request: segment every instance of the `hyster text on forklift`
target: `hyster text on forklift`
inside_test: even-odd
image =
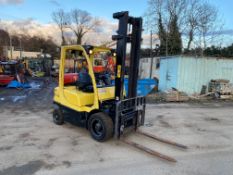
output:
[[[113,18],[118,19],[119,21],[119,27],[117,31],[117,35],[112,36],[112,39],[117,41],[116,53],[112,49],[90,46],[75,45],[69,46],[63,46],[61,49],[61,56],[59,74],[59,86],[55,88],[54,97],[54,106],[53,119],[56,124],[63,124],[64,120],[64,113],[71,112],[75,112],[75,117],[79,118],[79,121],[89,130],[92,137],[98,141],[105,141],[112,137],[119,138],[124,132],[135,130],[140,126],[144,124],[145,108],[145,97],[137,97],[137,85],[140,50],[142,27],[142,18],[137,18],[129,16],[128,12],[119,12],[113,14]],[[116,62],[113,70],[115,70],[114,77],[114,82],[111,78],[109,71],[100,68],[96,70],[99,61],[94,57],[103,57],[106,55],[112,58],[116,56],[115,60]],[[129,83],[127,97],[124,89],[124,81],[125,69],[126,47],[127,43],[131,43],[129,78]],[[66,59],[73,59],[78,63],[72,73],[73,81],[69,81],[69,83],[64,83],[64,80],[67,75],[65,72],[65,63]],[[127,30],[131,28],[130,34]]]

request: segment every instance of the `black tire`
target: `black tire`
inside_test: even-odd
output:
[[[113,123],[111,118],[107,115],[101,112],[97,112],[99,113],[92,114],[88,122],[88,128],[93,139],[94,139],[100,142],[103,142],[109,139],[113,136]]]
[[[64,117],[61,109],[54,109],[53,114],[53,122],[58,125],[62,125],[64,122]]]

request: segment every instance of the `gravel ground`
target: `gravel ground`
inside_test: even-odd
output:
[[[176,159],[178,163],[170,163],[136,149],[117,140],[111,140],[105,143],[99,143],[91,139],[86,129],[78,127],[74,124],[66,123],[61,126],[54,125],[52,121],[52,103],[53,89],[55,82],[48,80],[36,79],[32,81],[39,85],[38,88],[24,90],[20,90],[0,88],[0,175],[48,175],[105,174],[136,174],[176,175],[180,174],[185,175],[230,175],[233,171],[233,102],[219,102],[185,103],[151,104],[147,105],[145,126],[140,129],[149,133],[157,135],[161,137],[169,139],[188,146],[188,150],[178,149],[169,145],[143,137],[135,133],[130,134],[126,139],[131,140],[170,156]]]

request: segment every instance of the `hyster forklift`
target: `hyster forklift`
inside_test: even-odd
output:
[[[117,41],[117,46],[115,54],[109,49],[95,49],[95,47],[77,45],[67,46],[63,46],[61,49],[61,55],[59,75],[59,86],[54,89],[54,106],[53,119],[56,124],[61,125],[64,121],[64,112],[69,111],[76,111],[76,117],[80,119],[81,122],[85,123],[85,127],[89,130],[92,137],[98,141],[106,141],[112,137],[119,138],[124,133],[128,131],[135,130],[140,126],[144,124],[145,110],[145,97],[137,97],[137,85],[140,50],[142,27],[142,18],[135,18],[128,15],[128,12],[120,12],[113,14],[113,18],[119,20],[119,28],[116,35],[112,36],[112,39]],[[115,82],[110,81],[108,74],[104,72],[102,73],[94,71],[93,66],[93,55],[98,54],[102,55],[107,52],[109,54],[116,55],[115,76]],[[77,82],[68,84],[64,84],[65,70],[65,59],[71,59],[80,60],[83,67],[77,71],[77,77],[73,79]],[[125,63],[126,53],[126,49],[127,43],[131,43],[130,62],[129,79],[129,83],[127,97],[124,88]],[[132,27],[132,33],[128,34],[129,25]]]
[[[61,57],[59,73],[59,86],[55,88],[54,97],[54,104],[53,121],[60,126],[64,121],[64,114],[68,114],[79,121],[81,124],[89,130],[92,137],[96,140],[102,142],[114,137],[118,139],[123,135],[131,131],[137,131],[137,133],[152,139],[175,146],[180,148],[187,149],[187,146],[161,138],[136,129],[144,124],[146,102],[145,104],[145,97],[141,97],[137,96],[137,86],[138,72],[140,53],[141,34],[142,30],[142,18],[135,18],[128,15],[128,12],[119,12],[112,15],[114,18],[119,20],[119,28],[116,35],[112,36],[112,39],[117,41],[117,45],[116,52],[108,48],[104,48],[98,47],[77,45],[73,46],[65,46],[61,48]],[[125,143],[158,157],[173,162],[177,161],[173,158],[165,155],[132,141],[128,141],[124,138],[121,140]],[[127,43],[131,44],[130,60],[129,75],[128,74],[129,82],[128,91],[127,96],[124,87],[126,49]],[[112,71],[108,71],[107,66],[103,64],[103,60],[107,61],[109,57],[115,58],[116,63],[115,67],[114,82],[111,78]],[[73,72],[65,73],[65,65],[66,59],[74,59],[78,66],[74,67]],[[130,33],[128,33],[129,26],[131,29]]]

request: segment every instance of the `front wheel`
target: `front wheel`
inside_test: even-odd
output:
[[[62,125],[64,123],[64,119],[63,115],[62,110],[58,108],[59,109],[54,109],[53,114],[53,122],[58,125]]]
[[[92,115],[91,116],[88,122],[88,128],[93,139],[94,139],[101,142],[105,141],[109,139],[113,136],[113,123],[111,118],[107,115],[104,113],[100,112]]]

